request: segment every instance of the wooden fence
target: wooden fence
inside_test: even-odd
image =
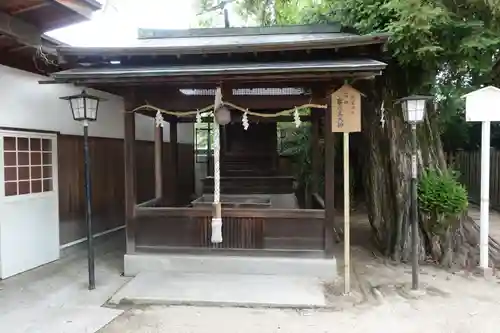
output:
[[[481,156],[480,151],[460,151],[447,155],[448,165],[453,169],[460,173],[459,180],[467,189],[470,200],[475,203],[480,203],[481,164]],[[495,208],[500,208],[500,150],[492,150],[490,152],[490,205]]]

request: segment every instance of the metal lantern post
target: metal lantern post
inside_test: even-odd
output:
[[[86,220],[87,230],[88,267],[89,279],[88,289],[91,290],[95,289],[95,265],[94,258],[93,237],[91,217],[91,190],[90,167],[90,161],[88,139],[88,130],[89,122],[97,120],[97,114],[99,102],[105,99],[103,99],[89,94],[84,90],[79,94],[60,98],[69,101],[70,106],[74,120],[77,121],[82,122],[84,131],[84,159],[86,212],[85,216]]]
[[[416,125],[424,120],[426,108],[426,102],[433,98],[430,96],[426,96],[414,95],[400,99],[396,102],[401,104],[405,121],[411,125],[411,147],[412,151],[411,164],[411,212],[410,216],[411,220],[412,244],[412,289],[416,291],[419,287],[418,239],[418,210],[417,187],[417,144]]]

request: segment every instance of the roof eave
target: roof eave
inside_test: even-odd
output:
[[[125,69],[121,72],[113,69],[93,69],[76,71],[74,70],[68,70],[52,74],[53,81],[61,83],[74,83],[96,82],[103,83],[139,81],[161,79],[172,80],[181,79],[184,77],[196,77],[201,80],[221,76],[231,77],[232,76],[246,76],[287,75],[291,77],[295,75],[308,75],[312,78],[317,75],[342,75],[347,73],[351,75],[355,75],[359,73],[364,76],[368,73],[375,75],[380,75],[385,68],[386,64],[378,61],[370,60],[367,63],[355,62],[304,63],[290,64],[280,64],[276,66],[261,66],[258,64],[253,64],[247,68],[240,66],[236,66],[224,68],[208,68],[204,67],[178,68],[143,68]]]
[[[74,56],[78,57],[93,56],[102,56],[106,57],[115,56],[136,56],[153,54],[158,55],[206,54],[223,53],[265,52],[268,51],[287,51],[298,50],[329,49],[368,45],[379,44],[383,45],[387,42],[390,36],[389,34],[378,34],[374,35],[353,36],[328,40],[314,41],[312,42],[307,40],[276,43],[264,43],[260,44],[254,43],[250,44],[230,45],[213,45],[202,47],[198,46],[168,47],[143,46],[127,47],[70,47],[64,46],[58,48],[58,54],[64,58]]]

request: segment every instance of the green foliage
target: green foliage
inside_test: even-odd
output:
[[[388,56],[385,60],[390,65],[386,71],[386,92],[390,98],[384,98],[386,102],[412,93],[431,94],[438,97],[437,109],[445,144],[450,143],[451,149],[476,147],[478,139],[472,125],[459,120],[463,117],[463,103],[460,99],[461,95],[490,83],[491,79],[490,73],[494,61],[499,56],[500,44],[500,3],[496,0],[272,0],[239,0],[238,4],[240,11],[262,25],[279,24],[277,25],[312,23],[339,23],[348,31],[353,30],[359,34],[382,33],[389,33],[391,37],[388,46]]]
[[[292,161],[294,175],[293,175],[298,182],[299,187],[303,189],[307,188],[311,185],[312,179],[312,158],[311,129],[311,123],[304,123],[298,128],[296,128],[294,123],[278,123],[279,131],[284,134],[281,140],[281,148],[280,155],[288,157]],[[320,195],[324,197],[324,172],[320,172],[318,176],[318,190]],[[323,146],[320,145],[320,160],[322,160],[324,155]]]
[[[195,11],[196,15],[194,27],[201,28],[208,28],[217,26],[217,24],[221,25],[223,21],[223,15],[221,10],[214,10],[214,7],[222,1],[210,0],[195,0],[191,8]]]
[[[432,221],[438,224],[447,223],[451,218],[456,217],[462,214],[467,210],[468,204],[467,190],[457,181],[457,176],[455,173],[446,171],[444,172],[434,169],[428,169],[423,172],[418,185],[418,199],[420,210],[432,218]]]
[[[296,129],[294,123],[279,123],[280,131],[284,133],[282,141],[281,140],[282,148],[281,155],[289,157],[293,164],[295,177],[301,186],[309,186],[311,179],[311,158],[310,129],[309,124],[302,124],[302,126]]]
[[[332,21],[339,21],[342,25],[354,28],[360,33],[386,32],[391,34],[388,49],[393,60],[391,65],[402,69],[391,71],[390,82],[404,89],[394,89],[398,95],[419,92],[431,92],[438,74],[442,77],[441,83],[453,85],[458,88],[467,88],[481,84],[482,78],[491,68],[492,60],[500,45],[499,30],[497,18],[492,16],[488,7],[474,0],[440,1],[402,0],[326,0],[321,2],[321,9],[310,12],[308,21],[324,21],[325,17]]]

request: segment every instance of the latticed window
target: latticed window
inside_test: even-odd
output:
[[[46,138],[23,136],[4,136],[3,140],[4,160],[4,190],[5,196],[9,196],[24,195],[34,193],[49,192],[53,190],[52,140]]]

